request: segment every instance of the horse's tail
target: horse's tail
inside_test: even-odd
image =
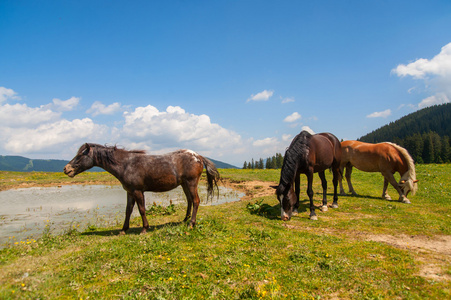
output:
[[[389,144],[398,150],[405,159],[407,163],[408,167],[408,171],[404,174],[401,174],[401,178],[400,181],[405,181],[405,182],[409,187],[412,194],[413,196],[416,192],[418,187],[417,184],[415,166],[414,161],[406,149],[394,143],[387,142],[387,144]]]
[[[214,163],[208,159],[202,156],[201,157],[206,170],[207,178],[207,199],[212,199],[214,196],[214,189],[216,188],[219,197],[219,189],[217,184],[220,179],[220,175]]]

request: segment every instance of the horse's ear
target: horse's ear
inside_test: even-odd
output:
[[[407,181],[403,180],[402,180],[398,183],[403,184]]]
[[[89,154],[90,148],[89,144],[87,143],[85,143],[85,150],[83,151],[83,155],[85,155]]]
[[[419,182],[419,180],[417,179],[412,182],[415,183]]]
[[[274,189],[277,189],[279,187],[277,186],[271,185],[270,187]]]

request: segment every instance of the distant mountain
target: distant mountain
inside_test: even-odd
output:
[[[57,160],[51,159],[47,160],[41,159],[31,159],[20,156],[4,156],[0,155],[0,170],[5,171],[28,172],[36,171],[47,172],[62,172],[65,165],[70,161],[64,160]],[[231,165],[217,160],[210,159],[216,166],[218,168],[238,168]],[[104,171],[103,169],[96,167],[89,170],[89,171],[94,172]]]
[[[230,164],[219,161],[209,158],[209,160],[210,160],[215,164],[216,168],[225,169],[237,169],[239,168]]]

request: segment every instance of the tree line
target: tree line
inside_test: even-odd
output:
[[[257,160],[252,159],[250,162],[245,161],[243,165],[243,169],[279,169],[282,167],[283,163],[283,155],[280,153],[276,153],[276,155],[266,158],[266,162],[261,158]]]
[[[402,139],[398,138],[394,138],[393,142],[407,149],[409,153],[412,157],[416,163],[451,163],[451,155],[450,140],[448,136],[440,136],[438,133],[430,131],[430,132],[422,134],[417,133]]]
[[[447,163],[451,162],[450,136],[451,136],[451,103],[446,104],[431,106],[415,112],[403,117],[396,121],[382,127],[358,139],[364,142],[373,143],[386,142],[386,141],[395,143],[407,149],[416,163]]]

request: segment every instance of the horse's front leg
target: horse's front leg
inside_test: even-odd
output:
[[[135,200],[138,205],[139,212],[141,216],[143,224],[143,228],[141,232],[141,234],[143,234],[147,232],[147,230],[149,227],[148,221],[146,217],[145,202],[144,192],[142,191],[136,191],[134,192]]]
[[[300,193],[300,174],[297,174],[296,178],[295,179],[295,190],[296,202],[293,208],[292,215],[298,215],[298,211],[300,203],[299,201]]]
[[[124,235],[129,228],[129,224],[131,213],[132,213],[135,202],[135,200],[133,196],[130,192],[127,192],[127,198],[126,215],[122,230],[121,229],[120,235]]]
[[[325,212],[328,210],[327,201],[327,182],[325,177],[325,173],[326,172],[322,171],[318,173],[321,180],[323,191],[323,198],[322,202],[323,204],[321,209],[324,213]]]
[[[399,195],[399,199],[398,201],[403,203],[410,204],[411,203],[409,199],[405,196],[402,190],[399,186],[396,180],[391,172],[387,172],[382,174],[384,175],[384,176],[393,187],[398,191]]]
[[[315,207],[313,203],[313,191],[312,187],[313,179],[313,171],[312,171],[307,174],[308,183],[307,194],[309,198],[310,202],[310,219],[313,220],[317,220],[317,216],[315,212]]]

